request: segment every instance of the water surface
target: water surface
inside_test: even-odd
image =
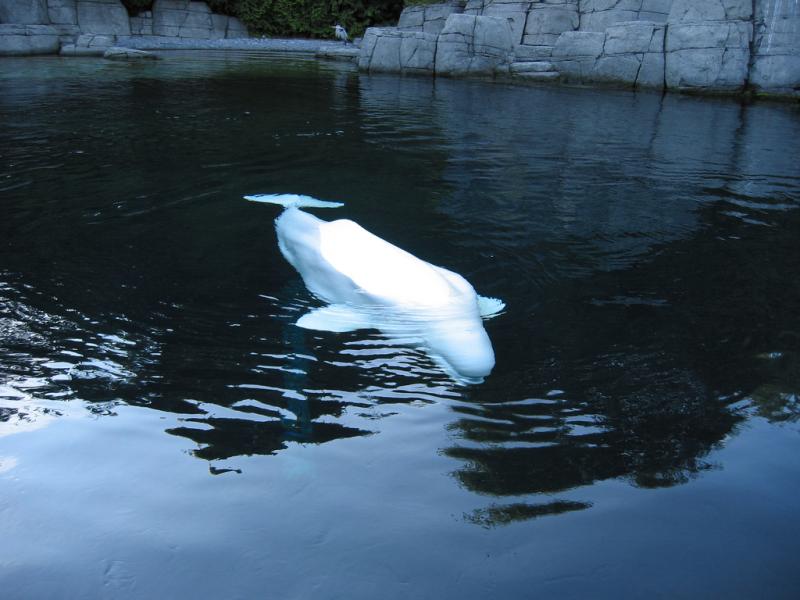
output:
[[[4,597],[384,598],[793,596],[797,588],[800,379],[800,118],[798,106],[605,91],[360,75],[350,67],[288,56],[172,52],[153,65],[122,64],[86,59],[32,58],[0,61],[0,540],[0,582]],[[461,273],[484,295],[502,297],[507,311],[485,324],[498,357],[494,373],[480,386],[457,386],[420,350],[370,331],[339,334],[304,331],[293,322],[318,304],[277,250],[272,222],[279,210],[241,200],[246,193],[301,193],[347,203],[321,218],[350,218],[423,259]]]

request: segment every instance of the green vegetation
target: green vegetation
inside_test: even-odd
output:
[[[403,0],[327,0],[321,2],[317,0],[205,0],[213,11],[238,17],[253,34],[280,37],[296,37],[333,38],[333,25],[338,23],[345,27],[352,38],[362,35],[365,29],[372,25],[396,22],[404,4]],[[153,0],[122,0],[131,15],[152,8]]]
[[[149,10],[153,4],[153,0],[122,0],[123,5],[127,8],[130,15],[135,15],[144,10]]]

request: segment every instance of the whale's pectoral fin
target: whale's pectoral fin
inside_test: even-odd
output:
[[[487,319],[496,316],[505,309],[505,303],[501,300],[497,298],[479,296],[478,297],[478,304],[480,316]]]
[[[302,328],[313,330],[335,332],[346,332],[374,327],[364,314],[342,304],[334,304],[321,308],[315,309],[304,315],[295,324]]]

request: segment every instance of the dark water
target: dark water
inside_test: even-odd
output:
[[[65,597],[356,598],[710,597],[795,597],[798,587],[800,464],[800,111],[796,105],[741,105],[728,100],[361,75],[349,67],[284,57],[175,53],[152,65],[126,65],[79,59],[4,59],[0,64],[0,592],[3,598]],[[347,202],[343,209],[316,212],[323,218],[348,217],[418,256],[461,273],[483,294],[505,299],[507,311],[486,324],[497,354],[496,369],[482,386],[458,387],[421,352],[368,331],[343,334],[308,332],[292,325],[315,301],[277,251],[272,221],[278,210],[240,200],[243,194],[293,192]]]

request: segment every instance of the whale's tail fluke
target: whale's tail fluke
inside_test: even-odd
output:
[[[244,196],[245,200],[279,205],[285,208],[293,207],[304,208],[302,207],[321,208],[335,208],[343,206],[343,203],[330,201],[320,200],[306,195],[288,194],[258,194]]]

